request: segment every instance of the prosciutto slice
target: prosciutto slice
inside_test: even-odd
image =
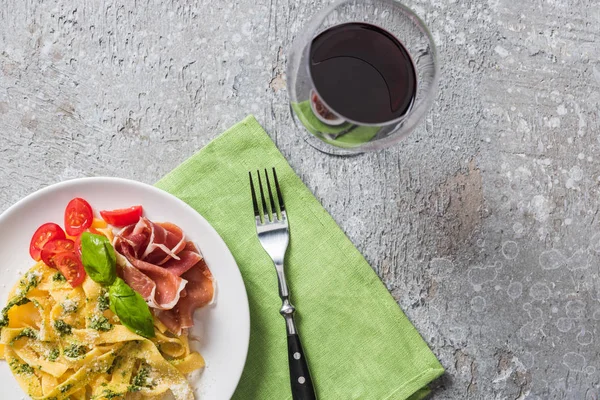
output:
[[[140,256],[148,244],[150,237],[148,227],[145,219],[141,218],[138,223],[124,227],[121,231],[117,233],[113,241],[113,245],[117,248],[117,244],[121,250],[125,248],[129,249],[129,254],[133,254],[136,258]]]
[[[185,272],[189,270],[200,261],[202,260],[202,256],[197,252],[186,250],[182,250],[178,255],[180,259],[178,260],[172,259],[163,264],[163,268],[174,275],[178,276],[182,276]]]
[[[185,235],[179,227],[171,223],[156,223],[142,217],[137,223],[123,228],[115,236],[113,243],[117,253],[118,275],[123,279],[135,290],[142,295],[155,314],[172,333],[181,334],[182,330],[193,326],[193,315],[196,309],[210,303],[214,297],[214,279],[201,254],[193,243],[186,240]]]
[[[195,266],[181,276],[189,282],[189,286],[186,291],[186,296],[182,297],[178,305],[178,309],[182,328],[188,328],[193,326],[193,315],[196,309],[211,303],[214,297],[214,284],[213,277],[204,259],[201,259]]]
[[[118,252],[116,252],[117,270],[118,275],[122,279],[137,292],[141,294],[144,299],[153,299],[156,291],[156,286],[155,282],[133,266],[127,259],[127,258]]]
[[[198,263],[182,275],[188,282],[185,291],[185,295],[182,294],[178,303],[172,310],[154,310],[156,315],[171,332],[179,335],[183,329],[193,327],[193,315],[196,309],[205,306],[213,301],[215,292],[214,279],[203,258]]]
[[[144,275],[144,282],[151,281],[154,285],[154,290],[149,293],[145,291],[147,297],[142,294],[150,306],[159,309],[170,309],[174,307],[179,300],[181,293],[188,282],[179,276],[171,273],[165,268],[137,259],[128,253],[128,249],[124,247],[123,254],[127,260],[134,268],[128,268],[124,269],[124,280],[129,283],[128,279],[133,280],[134,284],[130,286],[136,290],[134,286],[138,286],[142,275]]]
[[[179,260],[178,253],[185,248],[186,244],[185,236],[179,227],[171,223],[155,223],[143,217],[136,224],[125,227],[116,235],[114,242],[115,247],[128,247],[131,253],[135,258],[149,262],[160,266],[172,258]]]
[[[140,258],[157,265],[162,265],[170,259],[179,259],[177,253],[181,251],[186,245],[184,234],[178,226],[170,223],[164,223],[158,224],[147,220],[150,228],[150,237],[149,242]]]

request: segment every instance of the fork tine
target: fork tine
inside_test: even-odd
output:
[[[254,185],[251,172],[249,170],[249,176],[251,192],[255,217],[259,217],[260,219],[260,214],[257,202],[257,200]]]
[[[265,199],[263,187],[259,169],[258,171],[257,169],[258,180],[259,182],[260,192],[262,203],[263,208],[264,222],[268,221],[267,220],[267,218],[270,222],[272,219],[270,214],[268,213],[266,200]]]
[[[274,180],[276,188],[277,196],[279,200],[280,210],[282,214],[282,219],[284,216],[285,208],[283,199],[278,181],[278,180],[275,168],[274,167],[272,168]]]
[[[265,169],[266,183],[268,191],[271,209],[271,213],[273,217],[273,219],[277,220],[278,218],[277,209],[276,211],[274,199],[268,174],[266,167]]]

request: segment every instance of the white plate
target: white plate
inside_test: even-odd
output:
[[[55,222],[62,226],[65,206],[73,197],[85,198],[95,210],[124,208],[140,203],[144,208],[144,215],[155,221],[168,221],[180,226],[188,238],[198,245],[217,283],[216,304],[197,310],[194,320],[195,324],[190,333],[202,340],[190,343],[205,357],[207,366],[200,376],[191,380],[198,399],[229,399],[233,394],[241,376],[248,350],[250,327],[249,306],[244,284],[235,260],[220,236],[205,219],[184,202],[161,190],[146,184],[118,178],[82,178],[59,183],[40,190],[19,201],[0,216],[0,299],[3,307],[6,303],[9,291],[20,275],[30,268],[34,263],[29,254],[29,243],[32,235],[39,225],[46,222]],[[18,399],[24,395],[5,362],[0,361],[0,385],[3,398]]]

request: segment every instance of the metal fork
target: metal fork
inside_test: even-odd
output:
[[[292,396],[293,400],[311,400],[316,398],[305,355],[302,348],[294,318],[295,309],[290,300],[290,296],[284,272],[284,260],[289,241],[289,228],[287,215],[276,172],[274,167],[272,173],[278,202],[274,197],[267,169],[263,170],[270,204],[267,204],[260,171],[256,171],[262,207],[262,216],[258,203],[252,173],[249,173],[251,191],[258,238],[263,247],[272,259],[276,269],[278,279],[279,293],[282,303],[280,313],[286,321],[287,333],[289,367]],[[279,213],[276,207],[276,201],[279,206]]]

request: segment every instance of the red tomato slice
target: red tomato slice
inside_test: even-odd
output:
[[[37,229],[32,237],[30,244],[30,254],[33,259],[37,261],[41,260],[41,251],[45,244],[50,241],[58,239],[65,239],[65,233],[60,226],[54,223],[45,223]]]
[[[74,252],[75,247],[75,243],[71,240],[67,239],[58,239],[47,242],[42,249],[41,254],[41,258],[46,265],[56,269],[56,267],[53,259],[56,254],[64,252]]]
[[[77,287],[85,280],[86,272],[78,256],[72,251],[57,253],[53,258],[53,260],[58,270],[61,272],[72,287]]]
[[[93,214],[92,209],[88,202],[81,198],[73,198],[68,204],[65,210],[64,221],[66,233],[71,236],[77,236],[91,226],[93,219]]]
[[[118,227],[122,227],[137,223],[143,213],[143,209],[141,205],[137,205],[129,208],[113,210],[111,211],[100,211],[100,214],[105,221],[109,224]]]

